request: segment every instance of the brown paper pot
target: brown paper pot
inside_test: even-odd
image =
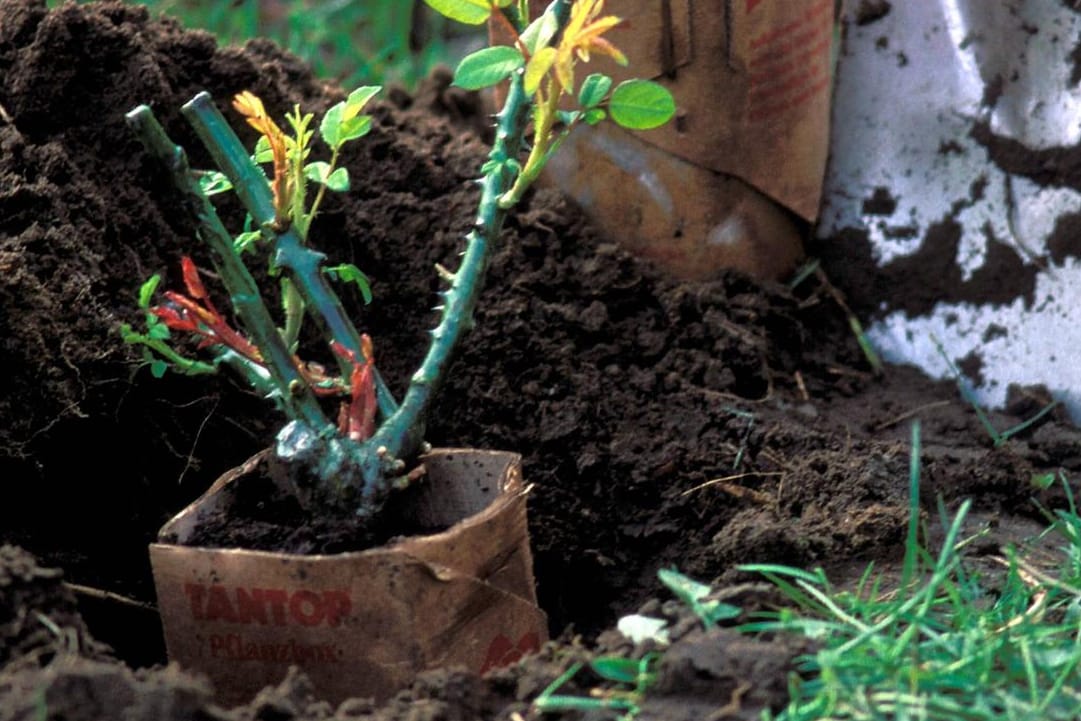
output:
[[[201,497],[167,523],[149,550],[169,658],[186,668],[210,677],[223,704],[245,702],[263,687],[280,682],[291,665],[299,666],[312,680],[319,694],[330,701],[369,696],[382,700],[409,683],[420,670],[460,665],[479,673],[510,662],[538,647],[547,637],[546,615],[537,607],[526,519],[526,495],[517,454],[461,449],[437,449],[422,458],[429,473],[404,512],[425,527],[450,526],[445,532],[401,539],[388,545],[359,552],[309,556],[260,551],[181,546],[211,509],[229,507],[241,478],[257,470],[267,450],[223,476]]]
[[[666,0],[662,2],[607,0],[604,10],[627,21],[604,36],[627,54],[631,64],[624,69],[603,57],[580,69],[580,78],[593,71],[611,75],[617,82],[633,77],[651,78],[670,89],[678,110],[672,122],[654,130],[631,132],[607,125],[577,129],[554,157],[542,177],[577,202],[601,232],[634,253],[649,258],[677,278],[697,280],[716,276],[721,269],[736,268],[760,278],[779,279],[791,273],[803,259],[803,237],[818,213],[828,151],[835,0]],[[491,23],[491,40],[505,44],[510,39],[500,23]],[[548,0],[529,0],[533,14],[542,11]]]

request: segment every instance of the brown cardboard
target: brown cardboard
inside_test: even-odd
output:
[[[710,279],[722,268],[736,269],[760,278],[779,279],[792,272],[803,258],[802,230],[793,215],[736,176],[711,171],[644,142],[616,126],[600,125],[574,131],[549,163],[544,180],[554,183],[578,204],[605,235],[639,257],[647,258],[675,277],[690,280]]]
[[[164,538],[186,539],[207,509],[229,503],[234,482],[257,468],[266,451],[223,476],[203,496],[163,526],[150,554],[169,658],[210,677],[222,703],[241,703],[265,686],[280,682],[291,664],[300,667],[312,680],[320,696],[334,702],[350,697],[386,698],[410,682],[420,670],[459,665],[481,673],[538,648],[547,637],[546,615],[537,607],[526,521],[526,495],[517,454],[440,448],[422,458],[429,473],[417,500],[407,512],[429,522],[454,525],[442,533],[402,539],[388,546],[353,553],[307,556],[246,550],[187,547],[160,541]]]
[[[708,278],[721,268],[736,268],[764,278],[781,278],[801,261],[804,226],[817,218],[827,157],[836,0],[658,0],[608,0],[604,11],[626,21],[606,36],[631,59],[626,69],[602,57],[579,72],[604,72],[619,81],[632,77],[649,77],[669,88],[678,103],[676,119],[661,128],[633,133],[608,125],[578,129],[552,160],[544,177],[578,202],[602,232],[634,252],[651,258],[680,278]],[[493,41],[506,42],[508,38],[493,25]],[[532,0],[535,13],[548,3]]]
[[[607,63],[604,71],[618,81],[633,76],[650,76],[670,89],[677,101],[678,115],[674,122],[654,130],[632,133],[642,140],[702,168],[736,176],[809,221],[817,217],[828,150],[835,0],[670,0],[659,2],[608,0],[605,10],[626,20],[626,31],[613,31],[609,37],[632,59],[627,69]]]

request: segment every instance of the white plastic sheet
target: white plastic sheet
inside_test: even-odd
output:
[[[980,402],[1000,408],[1010,384],[1043,384],[1066,404],[1076,421],[1081,415],[1081,257],[1081,237],[1063,244],[1068,220],[1081,218],[1081,163],[1070,154],[1081,141],[1081,15],[1062,0],[896,0],[891,3],[854,0],[846,9],[846,33],[836,77],[830,162],[818,235],[827,242],[856,244],[834,251],[871,256],[880,269],[903,268],[916,279],[951,290],[941,302],[915,312],[899,297],[876,298],[877,313],[867,329],[870,339],[888,361],[916,364],[937,378],[951,375],[938,346],[952,359],[975,358],[979,372],[967,379]],[[937,263],[904,263],[905,259],[935,257],[926,244],[942,240],[933,230],[946,222],[961,230],[952,259]],[[1009,257],[1015,268],[996,291],[979,298],[974,281],[985,270],[980,287],[986,290],[989,258]],[[1024,293],[1004,297],[1002,290],[1022,274],[1030,280]]]

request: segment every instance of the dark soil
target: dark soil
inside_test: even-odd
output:
[[[674,644],[661,661],[661,676],[641,719],[752,718],[783,703],[794,656],[805,650],[792,640],[739,638],[726,628],[703,632],[655,581],[658,568],[676,566],[750,610],[774,601],[733,567],[744,561],[821,565],[843,574],[871,560],[889,565],[905,536],[910,421],[923,422],[923,501],[974,499],[979,517],[992,522],[1037,518],[1029,478],[1040,471],[1081,468],[1081,434],[1056,412],[997,448],[953,387],[901,366],[871,373],[830,290],[812,278],[793,290],[731,274],[695,284],[675,282],[598,237],[555,191],[539,189],[507,224],[506,241],[497,251],[475,329],[442,392],[428,430],[431,443],[507,449],[524,454],[539,596],[559,641],[517,666],[480,679],[455,669],[430,672],[384,707],[357,698],[332,709],[296,674],[232,712],[217,707],[209,685],[164,664],[146,549],[160,525],[228,469],[269,444],[280,418],[231,377],[155,379],[119,337],[118,323],[139,321],[134,296],[145,277],[163,271],[174,288],[181,253],[207,261],[168,181],[124,124],[124,112],[147,102],[200,168],[210,165],[178,111],[200,89],[221,101],[250,88],[278,115],[297,103],[317,113],[344,96],[269,43],[221,49],[211,36],[149,17],[143,8],[115,3],[45,10],[43,1],[0,0],[0,448],[0,474],[9,495],[0,505],[0,541],[23,547],[0,550],[0,718],[111,719],[505,719],[528,710],[528,702],[573,659],[603,650],[641,655],[611,629],[619,616],[642,607],[675,619]],[[348,309],[375,339],[377,364],[398,394],[423,351],[437,284],[434,263],[452,266],[476,199],[475,176],[484,156],[482,102],[436,77],[415,97],[393,89],[376,109],[376,129],[346,158],[355,188],[329,202],[312,235],[331,256],[357,265],[372,277],[375,302],[346,297]],[[1040,389],[1016,389],[1014,405],[991,419],[1003,429],[1041,408]],[[226,222],[239,226],[240,209],[225,205]],[[869,308],[877,287],[856,305]],[[110,657],[92,637],[112,645]]]

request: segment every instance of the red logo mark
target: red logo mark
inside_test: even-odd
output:
[[[186,583],[183,589],[188,598],[192,615],[196,621],[214,621],[241,624],[318,626],[322,624],[336,628],[351,612],[352,605],[348,590],[331,590],[321,591],[231,587],[215,584],[208,586],[195,583]]]
[[[507,666],[516,662],[529,653],[539,650],[540,646],[540,636],[535,632],[526,632],[515,645],[507,636],[500,634],[493,639],[488,649],[485,661],[480,670],[481,675],[490,670]]]

